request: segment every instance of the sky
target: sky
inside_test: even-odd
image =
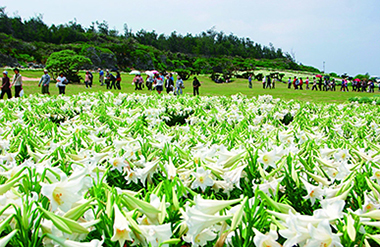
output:
[[[233,34],[241,38],[248,37],[255,42],[267,46],[271,43],[277,48],[294,55],[298,62],[307,65],[323,70],[325,64],[325,71],[340,74],[346,73],[353,75],[368,73],[373,76],[380,76],[380,0],[237,0],[233,1],[223,0],[141,0],[137,1],[121,0],[93,1],[83,0],[67,0],[63,1],[47,0],[2,0],[0,6],[6,7],[5,12],[10,16],[18,15],[26,20],[41,14],[46,25],[56,24],[64,24],[75,20],[83,26],[88,27],[95,21],[107,21],[109,28],[119,30],[121,34],[125,23],[135,33],[142,29],[160,34],[170,35],[174,31],[183,35],[190,33],[194,35],[199,34],[214,27],[217,32],[223,31],[226,35]]]

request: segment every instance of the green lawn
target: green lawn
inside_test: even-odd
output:
[[[280,98],[284,100],[295,100],[317,102],[341,103],[346,102],[348,98],[356,96],[374,96],[374,94],[361,93],[355,92],[342,92],[338,91],[334,92],[329,91],[325,92],[306,90],[300,90],[288,89],[285,84],[277,82],[275,89],[262,89],[262,85],[261,82],[254,82],[252,90],[248,88],[248,81],[245,79],[233,79],[233,82],[226,84],[217,84],[211,81],[210,77],[204,76],[198,76],[198,77],[202,83],[200,90],[200,95],[206,96],[221,95],[228,96],[240,93],[244,94],[250,97],[267,94],[271,95],[276,98]],[[104,86],[100,86],[97,73],[94,73],[94,84],[92,89],[86,89],[84,83],[78,84],[69,84],[66,89],[66,94],[70,95],[85,91],[97,92],[98,91],[108,91]],[[156,93],[155,91],[151,92],[146,89],[146,87],[141,91],[135,91],[132,84],[133,76],[122,72],[121,92],[125,93],[130,93],[134,92],[147,94]],[[41,92],[41,88],[38,87],[38,81],[26,80],[24,78],[24,91],[26,95],[31,94],[36,94]],[[28,78],[40,78],[43,74],[42,70],[21,70],[21,75]],[[187,80],[185,84],[184,94],[192,94],[192,80]],[[55,83],[50,84],[50,91],[52,95],[58,95],[58,88],[55,87]],[[286,73],[285,79],[296,74],[293,73]],[[8,70],[10,78],[13,76],[13,71]],[[300,75],[305,78],[307,76],[311,77],[313,75],[301,74]],[[111,90],[114,92],[120,92],[119,90]],[[82,71],[81,74],[84,79],[84,74]],[[379,94],[376,88],[376,94]],[[340,86],[336,88],[339,90]]]

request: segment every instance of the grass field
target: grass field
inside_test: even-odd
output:
[[[228,96],[240,93],[252,97],[266,94],[271,95],[276,98],[280,98],[284,100],[295,100],[315,102],[336,103],[342,103],[347,101],[347,99],[356,96],[374,96],[374,94],[361,93],[357,92],[340,92],[337,86],[338,91],[332,92],[331,91],[325,92],[306,90],[302,90],[287,89],[287,85],[283,83],[277,82],[275,89],[262,89],[262,85],[261,82],[254,81],[252,90],[248,88],[248,81],[245,79],[238,79],[234,78],[232,82],[227,84],[216,84],[207,76],[198,76],[198,77],[202,83],[200,90],[200,96],[212,96],[216,95],[223,96]],[[37,79],[41,77],[43,73],[42,70],[21,70],[20,72],[24,79],[23,86],[25,95],[33,94],[37,94],[41,92],[41,88],[39,88]],[[108,91],[104,86],[100,86],[98,79],[99,77],[97,73],[94,73],[94,84],[92,89],[86,89],[84,83],[78,84],[69,84],[66,89],[66,94],[69,95],[76,94],[85,91],[90,91],[94,92],[101,91]],[[121,91],[117,90],[112,90],[113,92],[134,93],[132,92],[148,94],[157,93],[156,91],[151,92],[146,89],[146,87],[141,91],[135,91],[132,82],[134,76],[124,73],[122,73]],[[185,85],[184,94],[192,94],[192,78],[189,80],[185,81]],[[55,87],[54,81],[50,86],[51,95],[58,95],[58,88]],[[296,75],[293,71],[292,73],[285,73],[285,78]],[[308,75],[303,73],[298,75],[306,78],[306,76],[312,77],[312,74]],[[13,71],[8,70],[10,77],[13,77]],[[375,96],[379,94],[376,88]],[[85,78],[84,77],[84,72],[79,73]],[[12,93],[14,96],[14,91]]]

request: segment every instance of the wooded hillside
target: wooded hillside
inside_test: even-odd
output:
[[[291,56],[271,44],[267,47],[254,42],[249,38],[239,38],[232,34],[228,35],[211,29],[196,35],[189,34],[183,35],[172,32],[169,36],[158,34],[154,31],[148,32],[143,29],[133,34],[125,23],[124,33],[120,34],[117,30],[109,29],[107,22],[93,22],[91,26],[87,28],[74,21],[58,26],[53,25],[49,26],[44,23],[40,15],[24,21],[20,16],[8,17],[3,6],[0,10],[0,66],[6,66],[43,67],[51,53],[66,49],[70,49],[91,59],[93,68],[101,67],[106,68],[116,68],[127,71],[131,68],[146,70],[150,69],[163,70],[172,70],[195,74],[200,73],[230,73],[234,71],[251,71],[258,67],[268,67],[279,69],[305,70],[319,72],[316,68],[297,64]]]

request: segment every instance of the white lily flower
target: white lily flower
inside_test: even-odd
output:
[[[219,192],[220,189],[224,190],[223,191],[223,193],[227,194],[229,196],[231,191],[235,190],[233,189],[235,188],[233,183],[229,181],[224,181],[216,180],[212,186],[212,188],[215,192]]]
[[[113,205],[114,211],[114,216],[115,214],[114,224],[113,229],[114,227],[114,233],[111,239],[112,242],[118,241],[121,247],[125,246],[124,245],[125,241],[133,241],[130,234],[131,234],[131,229],[129,228],[129,224],[127,220],[123,214],[120,211],[117,205]]]
[[[82,195],[78,193],[82,190],[84,177],[73,180],[63,179],[63,181],[58,182],[51,184],[41,183],[42,187],[40,192],[45,196],[49,198],[51,205],[51,211],[55,211],[58,208],[65,212],[71,209],[72,205],[81,199],[82,199]]]
[[[124,173],[126,173],[126,177],[125,175],[124,177],[127,182],[128,185],[131,181],[132,182],[137,184],[138,182],[138,178],[135,170],[133,169],[129,169],[131,168],[124,167]]]
[[[379,185],[380,183],[380,169],[379,169],[372,167],[372,174],[374,174],[370,177],[372,180],[376,180]]]
[[[198,195],[194,197],[194,208],[197,210],[206,214],[214,215],[216,213],[231,205],[239,203],[242,199],[228,200],[210,200],[204,199],[199,195]]]
[[[169,181],[170,180],[172,180],[176,177],[177,173],[177,170],[172,161],[170,157],[168,164],[166,162],[164,166],[167,172]]]
[[[240,186],[240,179],[245,176],[245,174],[244,170],[247,165],[240,165],[236,167],[225,173],[223,177],[226,181],[227,182],[229,182],[233,184],[238,188],[241,189]]]
[[[307,182],[306,180],[302,179],[301,179],[307,191],[307,196],[302,197],[306,200],[309,198],[313,206],[314,204],[316,199],[322,200],[324,194],[324,190],[319,186],[315,186]]]
[[[205,229],[217,223],[219,223],[228,219],[230,219],[234,216],[226,216],[212,215],[206,214],[194,208],[191,208],[187,206],[185,207],[186,211],[183,211],[182,207],[180,210],[185,224],[187,225],[188,229],[187,235],[189,235],[190,239],[194,238],[201,232]]]
[[[330,149],[326,144],[325,147],[322,149],[320,149],[320,154],[322,159],[330,160],[328,159],[337,151],[334,149]]]
[[[294,134],[289,131],[283,131],[285,132],[280,132],[278,133],[278,137],[281,143],[286,144],[290,142],[293,142],[294,138],[293,135]]]
[[[124,167],[129,167],[129,163],[126,161],[124,157],[118,157],[120,156],[109,159],[109,163],[111,164],[111,170],[117,169],[120,173],[123,173]]]
[[[257,160],[259,162],[263,164],[264,165],[263,168],[265,170],[270,166],[274,168],[275,170],[277,167],[276,163],[280,158],[276,155],[276,151],[275,150],[267,151],[261,151],[261,149],[258,153],[259,157]]]
[[[307,134],[303,131],[298,131],[300,132],[296,133],[297,138],[299,139],[299,143],[302,144],[308,140],[308,138]]]
[[[211,172],[210,170],[206,170],[202,167],[198,167],[196,173],[192,172],[193,177],[195,177],[195,179],[192,184],[191,187],[193,189],[200,187],[202,191],[206,191],[204,190],[208,187],[211,187],[214,183],[213,179],[211,177]]]
[[[316,228],[310,224],[309,227],[309,231],[311,238],[304,247],[324,246],[329,247],[343,247],[342,243],[341,245],[339,234],[333,234],[328,220],[324,220],[320,222]]]
[[[79,242],[71,240],[66,240],[68,239],[58,237],[52,234],[48,234],[46,235],[50,238],[55,242],[59,244],[59,246],[66,247],[102,247],[103,245],[104,240],[99,241],[101,240],[94,239],[89,242]]]
[[[159,160],[155,160],[157,161],[147,162],[145,163],[145,167],[141,169],[136,169],[136,176],[138,177],[142,184],[145,184],[146,180],[151,181],[151,176],[152,178],[153,174],[157,172],[157,169]]]
[[[322,207],[321,209],[318,209],[314,211],[314,216],[318,219],[326,219],[330,221],[343,218],[343,211],[345,203],[345,201],[343,200],[327,201],[329,200],[321,200],[320,203]]]
[[[302,217],[298,214],[293,214],[290,210],[289,215],[289,217],[287,217],[286,222],[287,229],[285,229],[279,230],[280,235],[286,239],[287,239],[284,244],[284,247],[292,247],[298,244],[302,245],[308,238],[310,238],[309,232],[307,226],[309,223],[308,219],[313,219],[310,216]],[[302,220],[306,218],[306,221]]]
[[[166,244],[161,245],[161,243],[171,239],[172,233],[170,224],[168,223],[169,224],[157,225],[140,225],[139,227],[141,231],[141,233],[145,238],[149,246],[156,247],[160,246],[167,247],[170,245]]]
[[[147,216],[145,216],[143,217],[140,224],[147,225],[156,225],[160,224],[159,219],[159,218],[161,215],[160,207],[162,206],[165,208],[169,206],[169,204],[166,204],[165,201],[165,196],[161,199],[156,195],[152,193],[150,196],[150,204],[159,211],[157,212],[148,212],[144,210],[141,211]]]
[[[261,191],[262,191],[269,196],[276,195],[278,191],[279,187],[279,183],[283,180],[283,177],[278,179],[270,178],[269,180],[265,180],[264,182],[257,185],[258,184],[253,184],[253,188],[255,189],[258,186]],[[281,188],[281,185],[280,186]]]
[[[362,213],[368,213],[366,212],[372,211],[376,209],[380,209],[380,205],[378,201],[377,201],[372,197],[365,192],[364,193],[364,204],[362,206]]]
[[[272,230],[266,234],[263,234],[254,228],[255,229],[253,229],[255,233],[254,242],[256,247],[269,247],[267,246],[276,247],[281,247],[281,246],[276,240],[278,239],[278,235],[276,231]]]
[[[348,160],[351,156],[349,153],[350,152],[346,149],[342,149],[338,148],[336,152],[335,152],[333,156],[336,161],[342,161],[344,162]]]
[[[192,246],[196,247],[200,246],[204,246],[206,245],[208,241],[210,241],[214,240],[217,236],[217,234],[213,232],[210,228],[206,228],[208,229],[205,229],[197,235],[196,236],[192,236],[192,239],[189,234],[183,237],[183,238],[187,243],[191,243]]]

